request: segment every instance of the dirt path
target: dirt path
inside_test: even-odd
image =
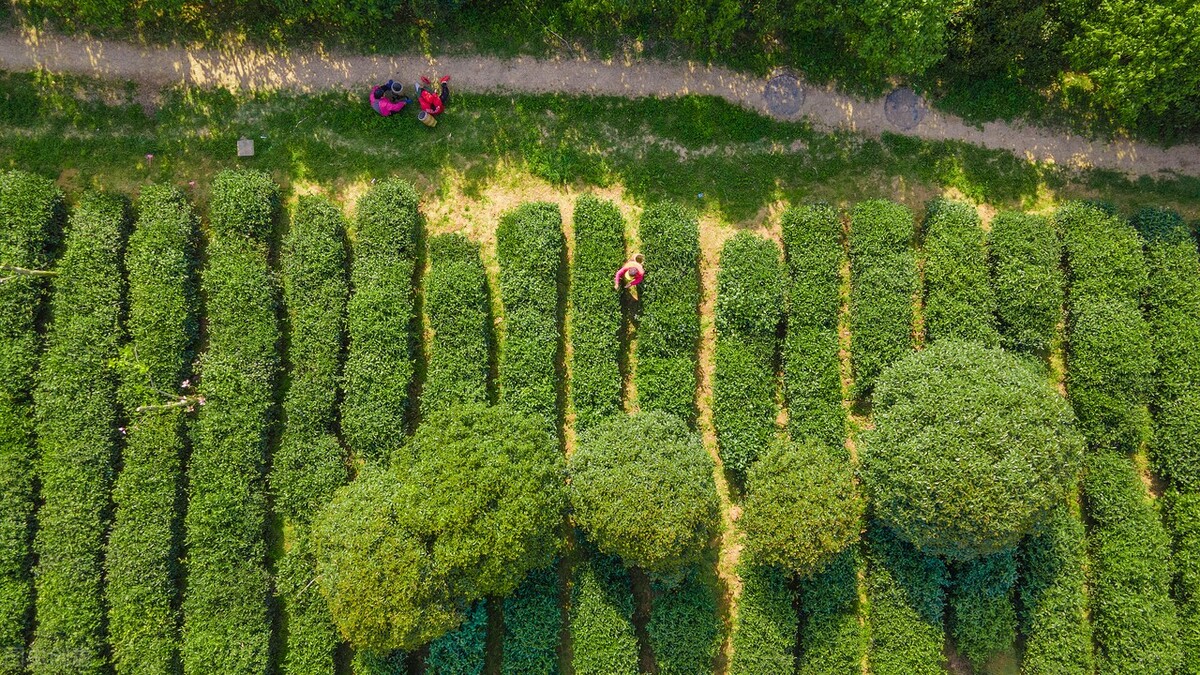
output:
[[[884,99],[860,99],[823,87],[801,83],[803,101],[789,114],[773,113],[767,101],[764,79],[722,68],[696,64],[647,61],[629,63],[589,60],[541,60],[529,57],[507,60],[478,56],[354,56],[332,53],[274,53],[232,44],[217,50],[176,47],[146,47],[128,43],[66,37],[46,32],[0,31],[0,68],[17,71],[36,69],[128,80],[154,86],[181,84],[236,89],[288,88],[303,91],[343,88],[365,90],[366,84],[385,80],[396,74],[453,73],[455,86],[464,91],[594,94],[633,97],[702,94],[718,96],[742,107],[785,120],[808,119],[818,128],[851,130],[875,137],[885,132],[906,134],[929,140],[957,140],[996,149],[1005,149],[1028,159],[1080,167],[1095,167],[1139,175],[1173,173],[1200,176],[1200,145],[1181,145],[1166,149],[1127,140],[1099,141],[1036,127],[991,122],[978,129],[956,117],[930,109],[912,130],[900,130],[884,116]]]

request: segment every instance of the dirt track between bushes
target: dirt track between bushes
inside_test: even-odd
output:
[[[38,32],[12,30],[0,33],[0,68],[13,71],[39,70],[133,81],[153,88],[182,84],[238,90],[285,88],[301,91],[337,89],[365,90],[366,85],[397,75],[452,73],[457,89],[477,93],[506,92],[586,94],[635,97],[698,94],[718,96],[742,107],[780,119],[793,120],[805,118],[821,130],[849,130],[875,137],[887,131],[932,140],[955,140],[1007,151],[1031,160],[1081,168],[1095,167],[1136,175],[1177,174],[1200,176],[1200,145],[1182,145],[1166,148],[1124,139],[1098,140],[1045,128],[998,122],[975,127],[954,116],[930,109],[913,129],[900,130],[884,116],[884,98],[872,100],[853,97],[828,88],[803,83],[803,102],[794,113],[773,113],[765,95],[765,79],[723,68],[690,63],[600,61],[583,59],[542,60],[529,57],[506,59],[482,56],[365,56],[330,53],[275,53],[234,44],[218,49],[155,47]]]

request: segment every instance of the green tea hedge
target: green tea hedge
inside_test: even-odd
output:
[[[129,240],[125,261],[129,285],[129,312],[127,321],[130,343],[123,352],[128,363],[118,393],[128,421],[121,469],[113,488],[114,520],[109,538],[106,563],[109,630],[114,667],[120,673],[170,670],[178,657],[179,643],[179,552],[176,537],[183,515],[179,508],[183,492],[184,408],[176,407],[137,412],[139,405],[163,405],[188,392],[181,386],[191,373],[192,353],[197,335],[196,261],[195,248],[199,221],[180,190],[169,186],[147,185],[141,190],[138,219]]]
[[[269,231],[275,210],[262,205],[278,203],[278,187],[263,173],[227,171],[217,175],[213,185],[213,203],[244,202],[246,209],[229,208],[209,213],[215,235],[207,250],[207,264],[201,276],[207,311],[208,350],[200,359],[201,380],[198,392],[206,401],[191,429],[192,451],[188,474],[189,493],[186,518],[186,588],[183,603],[183,666],[186,673],[256,673],[265,669],[269,660],[271,623],[269,612],[270,577],[266,566],[267,499],[263,478],[269,428],[274,416],[274,387],[279,370],[276,280],[268,264],[268,246],[252,236]]]
[[[275,511],[294,532],[294,539],[280,563],[276,586],[288,627],[284,669],[294,673],[333,673],[337,636],[327,608],[321,601],[316,587],[307,584],[315,575],[315,563],[307,540],[311,519],[347,478],[344,454],[335,433],[336,400],[339,389],[348,292],[344,241],[346,224],[338,208],[323,198],[305,195],[299,199],[282,257],[284,302],[289,319],[290,335],[288,347],[290,382],[284,401],[285,423],[281,441],[273,459],[270,479]]]
[[[1175,487],[1188,492],[1200,490],[1200,389],[1165,404],[1157,413],[1157,425],[1151,447],[1151,456],[1155,468],[1159,474],[1170,480]]]
[[[731,675],[771,675],[794,672],[796,638],[798,627],[798,619],[787,577],[781,570],[768,565],[757,565],[745,556],[739,566],[739,576],[742,581],[742,593],[738,602],[738,612],[732,628],[732,650],[728,670]]]
[[[503,654],[501,661],[501,672],[505,675],[557,675],[559,668],[557,653],[563,620],[559,597],[557,564],[532,571],[514,593],[505,598],[503,606],[504,622]]]
[[[1062,246],[1057,234],[1047,218],[1016,212],[1002,212],[993,219],[988,241],[991,265],[991,278],[996,300],[996,315],[1001,344],[1004,348],[1029,353],[1042,353],[1048,351],[1062,313],[1064,278],[1061,268]]]
[[[1131,225],[1118,217],[1090,204],[1073,202],[1055,211],[1054,224],[1063,235],[1070,280],[1070,299],[1073,304],[1077,298],[1092,297],[1107,297],[1124,299],[1140,305],[1148,284],[1148,275],[1141,238]]]
[[[435,640],[430,644],[424,672],[430,675],[482,675],[484,671],[487,628],[487,611],[486,600],[480,600],[466,614],[466,618],[460,627],[444,636]]]
[[[1131,461],[1120,453],[1102,450],[1089,455],[1083,488],[1092,525],[1089,533],[1091,602],[1090,611],[1097,648],[1097,672],[1142,673],[1175,673],[1181,663],[1178,617],[1170,596],[1171,568],[1170,543],[1158,513]]]
[[[638,402],[641,410],[667,412],[690,422],[695,420],[697,349],[699,337],[699,232],[696,217],[678,205],[668,202],[651,205],[642,215],[640,233],[645,258],[646,276],[641,288],[641,310],[637,333],[637,360],[636,373]]]
[[[843,446],[845,433],[845,412],[842,405],[838,326],[842,228],[833,209],[826,204],[787,209],[782,216],[782,228],[789,278],[787,289],[787,331],[783,349],[784,390],[788,413],[788,430],[793,439],[815,438],[834,448]]]
[[[35,450],[32,394],[39,344],[35,325],[44,300],[46,279],[25,275],[0,283],[0,673],[22,673],[26,655],[26,638],[32,617],[33,587],[31,550],[35,504]],[[19,171],[0,172],[0,262],[30,269],[44,269],[48,263],[48,249],[64,216],[63,195],[50,180]]]
[[[913,304],[918,285],[916,262],[911,247],[913,232],[913,214],[905,207],[882,199],[858,203],[854,208],[849,240],[852,281],[850,304],[851,352],[856,397],[865,397],[872,389],[876,379],[885,367],[912,350]]]
[[[938,558],[923,555],[909,544],[901,540],[879,523],[874,523],[868,530],[867,598],[870,605],[870,640],[868,660],[871,672],[880,675],[939,675],[945,671],[943,615],[945,606],[946,567]]]
[[[1195,282],[1200,276],[1200,256],[1197,252],[1196,242],[1188,228],[1176,213],[1160,209],[1144,209],[1135,216],[1134,222],[1146,241],[1146,254],[1150,283],[1146,301],[1147,317],[1151,326],[1154,351],[1160,363],[1159,381],[1155,399],[1161,405],[1200,390],[1200,286]]]
[[[858,608],[859,600],[857,575],[861,562],[857,546],[841,552],[822,572],[800,580],[799,588],[799,606],[802,613],[799,636],[799,675],[840,675],[857,671],[867,650],[867,627],[859,622]]]
[[[504,306],[503,340],[500,350],[500,398],[517,410],[541,416],[550,430],[557,431],[559,417],[558,402],[558,358],[561,353],[561,327],[559,321],[558,282],[565,256],[565,241],[558,207],[550,202],[528,203],[503,216],[496,232],[502,298]]]
[[[1023,671],[1029,675],[1057,675],[1084,674],[1093,672],[1092,625],[1087,619],[1087,592],[1085,574],[1086,551],[1087,547],[1083,523],[1064,507],[1055,509],[1025,542],[1020,554],[1020,626],[1025,639]]]
[[[717,614],[717,592],[714,580],[705,577],[700,567],[692,567],[683,571],[682,576],[669,582],[656,581],[651,584],[653,593],[649,620],[646,627],[655,662],[661,675],[708,675],[713,672],[715,659],[720,645],[721,623]]]
[[[1013,602],[1014,585],[1017,579],[1015,548],[955,565],[949,591],[949,602],[951,609],[951,628],[958,650],[977,670],[982,668],[991,656],[1012,648],[1016,640],[1017,619]]]
[[[491,325],[486,273],[481,260],[479,247],[462,235],[448,234],[430,238],[430,267],[425,282],[425,308],[433,334],[426,379],[422,392],[421,407],[423,414],[427,415],[458,403],[485,403],[488,399],[488,385]]]
[[[574,213],[574,258],[571,273],[571,341],[573,346],[571,392],[576,428],[582,431],[621,411],[620,337],[622,317],[619,294],[611,287],[611,277],[620,267],[624,259],[624,222],[615,204],[587,195],[577,201]]]
[[[351,274],[352,295],[347,306],[349,345],[345,367],[345,396],[341,409],[341,424],[345,440],[356,458],[377,461],[385,460],[399,443],[406,429],[406,414],[410,403],[408,395],[414,372],[414,301],[413,288],[420,224],[417,208],[417,193],[410,184],[397,178],[378,182],[356,205],[353,264]]]
[[[1193,492],[1184,493],[1171,489],[1164,494],[1166,522],[1174,540],[1173,561],[1175,575],[1172,594],[1177,606],[1179,629],[1179,640],[1182,653],[1182,665],[1179,672],[1200,672],[1200,494]]]
[[[580,675],[637,675],[639,671],[639,647],[633,623],[634,602],[629,575],[618,558],[587,551],[586,556],[575,568],[571,592],[570,623],[574,672]]]
[[[743,231],[730,239],[723,246],[717,280],[716,318],[717,340],[713,389],[713,418],[719,450],[724,466],[739,475],[744,475],[757,458],[759,452],[773,441],[778,410],[775,401],[775,357],[778,330],[782,315],[785,273],[776,243]]]
[[[945,338],[979,341],[989,346],[998,346],[999,338],[995,319],[996,297],[989,281],[986,236],[975,208],[965,203],[939,199],[929,205],[924,226],[924,248],[926,259],[924,271],[925,297],[924,317],[927,340],[932,341]]]

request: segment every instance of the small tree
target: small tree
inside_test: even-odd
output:
[[[798,575],[805,576],[818,571],[836,554],[859,539],[864,504],[853,481],[853,469],[848,459],[839,457],[830,449],[815,440],[801,443],[776,443],[764,452],[750,470],[747,480],[747,496],[742,525],[747,535],[746,545],[749,555],[756,561],[781,567]]]
[[[1017,544],[1044,512],[1065,498],[1077,479],[1083,446],[1070,405],[1051,388],[1044,375],[1014,356],[973,343],[948,340],[906,357],[887,370],[879,380],[874,399],[876,429],[864,436],[862,479],[880,517],[924,552],[962,561],[997,552]]]
[[[451,408],[431,416],[417,431],[407,457],[399,457],[390,469],[366,467],[355,482],[339,490],[330,505],[318,516],[313,533],[321,585],[340,633],[356,647],[374,650],[415,649],[459,625],[472,602],[487,595],[503,596],[512,592],[529,571],[549,564],[559,550],[558,530],[565,505],[563,458],[539,421],[502,407],[472,405]]]
[[[625,563],[658,573],[670,573],[699,558],[708,540],[715,534],[719,515],[719,504],[713,477],[713,463],[702,447],[699,439],[680,419],[664,412],[612,417],[581,436],[576,452],[570,458],[571,483],[569,490],[576,521],[602,552],[620,556]]]

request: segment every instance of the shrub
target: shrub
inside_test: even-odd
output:
[[[798,627],[798,617],[793,602],[793,596],[784,573],[779,569],[743,558],[739,568],[739,575],[742,581],[742,593],[738,603],[738,612],[732,630],[732,652],[728,669],[731,675],[772,675],[794,672],[796,638]]]
[[[1015,549],[1011,549],[956,565],[954,569],[949,601],[953,610],[951,626],[958,650],[977,670],[982,669],[986,661],[995,654],[1012,648],[1016,640],[1017,621],[1012,597],[1017,575]]]
[[[1108,297],[1127,300],[1139,305],[1148,284],[1147,269],[1143,254],[1141,239],[1134,228],[1115,215],[1093,205],[1076,202],[1060,208],[1054,215],[1055,226],[1063,234],[1070,278],[1070,296],[1072,307],[1078,298]]]
[[[1167,527],[1174,538],[1173,560],[1175,571],[1173,594],[1178,610],[1179,640],[1182,653],[1182,666],[1178,672],[1197,672],[1200,668],[1200,494],[1193,492],[1180,492],[1176,490],[1168,490],[1164,497]]]
[[[22,276],[0,283],[0,672],[15,673],[23,670],[26,637],[32,615],[33,591],[31,544],[35,503],[35,461],[32,394],[39,343],[35,324],[41,310],[45,285],[44,277]],[[48,247],[63,216],[63,195],[50,180],[17,171],[0,173],[0,256],[1,262],[31,269],[43,269],[48,263]]]
[[[836,554],[858,540],[864,505],[858,494],[852,464],[814,440],[801,443],[774,443],[750,470],[742,528],[746,534],[746,550],[753,559],[762,564],[779,566],[797,575],[806,576],[818,571]]]
[[[833,559],[824,571],[801,580],[799,587],[799,605],[802,613],[799,637],[800,657],[798,675],[838,675],[859,670],[866,648],[867,636],[865,626],[860,623],[858,613],[858,570],[861,565],[857,548],[849,548]]]
[[[461,235],[447,234],[430,239],[430,269],[425,284],[425,305],[433,335],[431,343],[427,377],[422,393],[422,410],[425,416],[459,403],[486,403],[488,398],[487,383],[489,364],[491,325],[487,280],[478,246]]]
[[[312,549],[310,527],[303,527],[294,535],[285,554],[279,559],[274,579],[276,594],[281,599],[282,609],[286,617],[286,647],[281,670],[286,673],[297,674],[333,673],[335,669],[335,653],[339,640],[327,603],[314,582],[316,561]],[[355,673],[361,674],[371,672],[356,668]]]
[[[785,274],[776,244],[749,233],[740,233],[727,241],[722,250],[717,282],[716,321],[718,331],[713,389],[713,418],[721,457],[726,468],[743,476],[756,459],[760,450],[770,444],[774,438],[777,409],[775,402],[775,366],[776,336],[782,315]]]
[[[1133,220],[1147,242],[1146,251],[1150,283],[1147,299],[1147,315],[1155,354],[1160,364],[1156,401],[1163,405],[1200,389],[1200,287],[1195,282],[1200,276],[1200,257],[1190,231],[1177,214],[1161,209],[1143,209]]]
[[[618,559],[593,553],[576,565],[571,597],[570,620],[574,671],[580,675],[637,675],[639,671],[639,648],[633,623],[634,603],[629,575]]]
[[[574,214],[574,232],[575,242],[571,289],[572,315],[571,321],[572,363],[571,397],[576,416],[576,428],[582,431],[621,411],[620,336],[622,317],[619,295],[613,290],[609,281],[624,259],[624,222],[615,204],[587,195],[577,201]]]
[[[641,293],[642,304],[638,328],[637,365],[636,376],[640,410],[668,412],[691,423],[695,418],[697,347],[699,336],[699,236],[697,218],[672,202],[649,206],[643,214],[640,227],[647,272]]]
[[[1091,444],[1133,450],[1149,437],[1149,416],[1146,406],[1155,383],[1156,362],[1151,347],[1149,326],[1142,316],[1139,307],[1131,301],[1109,297],[1082,296],[1073,298],[1069,331],[1067,388],[1081,425]]]
[[[706,578],[697,566],[684,570],[680,579],[671,584],[659,581],[652,584],[653,595],[649,620],[646,629],[659,673],[663,675],[707,675],[713,672],[715,658],[719,649],[721,624],[717,612],[717,595],[714,579]]]
[[[206,401],[191,429],[192,451],[188,472],[189,498],[186,516],[187,582],[183,603],[184,626],[182,655],[185,672],[251,673],[265,670],[269,657],[271,622],[268,610],[270,581],[266,563],[267,503],[263,480],[269,426],[274,418],[274,387],[279,368],[276,282],[269,267],[267,245],[244,234],[265,232],[262,222],[271,218],[252,207],[242,211],[231,208],[210,213],[213,231],[218,234],[209,245],[202,280],[208,318],[208,350],[200,360],[201,381],[198,392]],[[221,192],[244,198],[249,206],[275,200],[278,188],[254,173],[229,173],[214,182],[214,203],[227,199]]]
[[[1063,507],[1054,510],[1026,541],[1020,555],[1020,612],[1021,631],[1025,638],[1023,671],[1029,675],[1068,675],[1093,672],[1092,643],[1092,625],[1087,619],[1087,594],[1085,574],[1086,544],[1083,523]]]
[[[845,413],[842,402],[838,331],[839,295],[839,267],[841,263],[841,226],[833,209],[824,204],[788,209],[782,216],[783,239],[790,277],[787,289],[787,332],[783,350],[784,390],[789,414],[788,431],[794,439],[816,438],[834,448],[843,445],[845,432]]]
[[[1121,454],[1102,450],[1089,455],[1083,487],[1092,525],[1089,540],[1090,553],[1091,616],[1097,648],[1097,672],[1144,673],[1175,673],[1181,662],[1177,614],[1169,594],[1171,567],[1169,541],[1157,512],[1131,462]]]
[[[355,245],[351,277],[353,292],[347,307],[349,346],[345,367],[345,397],[341,409],[341,424],[345,440],[356,457],[373,461],[385,460],[403,436],[406,428],[405,417],[410,403],[408,394],[414,371],[413,358],[414,335],[412,329],[414,313],[413,281],[420,224],[417,209],[417,194],[409,183],[396,179],[389,179],[375,185],[357,204]]]
[[[557,651],[563,618],[560,606],[556,566],[550,566],[531,572],[513,594],[505,598],[503,608],[505,622],[501,670],[504,675],[555,675],[559,672]]]
[[[876,522],[868,530],[867,598],[870,605],[870,648],[868,658],[872,673],[887,675],[941,674],[945,672],[943,615],[945,604],[944,587],[948,580],[944,564],[938,558],[924,555]]]
[[[141,405],[162,405],[181,393],[180,385],[190,373],[197,328],[195,284],[197,217],[181,192],[172,186],[148,185],[141,190],[138,221],[129,240],[126,262],[129,285],[129,312],[127,324],[131,340],[123,353],[128,364],[118,392],[128,420],[121,470],[113,487],[114,520],[108,543],[106,569],[109,630],[114,665],[117,672],[170,671],[179,653],[177,536],[181,523],[180,498],[183,492],[184,410],[179,407],[136,412]]]
[[[1170,479],[1173,485],[1182,490],[1191,491],[1200,490],[1200,389],[1167,404],[1159,411],[1157,431],[1150,447],[1152,463],[1159,474]]]
[[[460,625],[463,607],[488,595],[502,596],[511,593],[530,570],[549,564],[561,544],[557,534],[563,511],[563,458],[536,418],[519,414],[507,408],[470,405],[451,408],[426,418],[412,438],[409,457],[397,457],[390,470],[365,470],[355,482],[338,490],[332,503],[318,515],[313,531],[318,573],[335,621],[343,637],[357,647],[373,650],[414,649]]]
[[[375,652],[367,650],[355,650],[352,663],[352,672],[356,675],[408,675],[409,671],[408,662],[409,657],[408,653],[399,650],[382,652]]]
[[[995,291],[997,320],[1001,347],[1028,353],[1048,352],[1062,312],[1064,278],[1060,267],[1061,244],[1049,221],[1043,217],[1015,212],[1002,212],[993,219],[988,239],[993,287]]]
[[[99,194],[86,194],[71,216],[63,252],[54,281],[53,318],[47,332],[46,351],[39,365],[35,404],[41,505],[37,515],[38,528],[33,545],[39,560],[35,572],[37,624],[28,660],[33,673],[101,672],[106,663],[102,566],[104,542],[109,524],[107,514],[116,445],[117,408],[115,376],[108,363],[117,357],[122,334],[120,322],[123,286],[121,262],[126,206],[117,199]]]
[[[1046,510],[1063,500],[1075,482],[1084,444],[1076,431],[1070,407],[1047,382],[1045,377],[1016,356],[974,343],[943,340],[894,364],[879,380],[874,401],[875,430],[864,435],[861,451],[863,481],[880,517],[924,552],[961,560],[997,552],[1018,543]]]
[[[889,202],[876,200],[859,203],[854,209],[850,237],[850,254],[852,277],[850,305],[851,348],[855,396],[861,398],[870,392],[883,369],[912,349],[913,303],[918,283],[915,257],[910,248],[913,231],[912,214],[905,207]]]
[[[713,465],[697,437],[681,420],[665,413],[653,412],[613,418],[580,435],[577,449],[569,459],[571,481],[569,491],[576,521],[601,552],[620,556],[626,564],[638,566],[653,572],[672,572],[695,560],[717,528],[719,507],[713,475]]]
[[[430,675],[482,675],[484,667],[487,627],[486,600],[480,600],[467,613],[464,623],[457,629],[431,642],[424,672]]]
[[[925,326],[928,341],[950,338],[978,341],[989,346],[997,346],[1000,338],[995,324],[996,299],[989,281],[985,237],[978,214],[970,204],[939,199],[929,206],[925,224]]]

